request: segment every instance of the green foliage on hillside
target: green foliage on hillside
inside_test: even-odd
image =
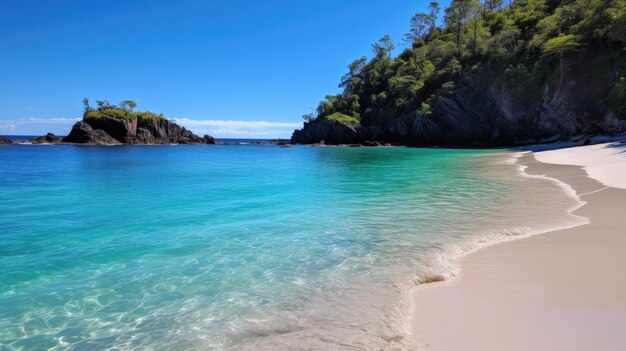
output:
[[[404,39],[408,46],[396,58],[391,55],[394,45],[388,35],[373,45],[374,56],[369,59],[362,57],[349,64],[347,73],[341,80],[342,93],[326,97],[319,105],[315,112],[304,116],[305,120],[330,117],[338,113],[366,123],[396,118],[409,114],[430,115],[435,102],[454,92],[463,76],[480,75],[521,95],[536,94],[548,97],[569,77],[582,78],[575,75],[581,68],[596,75],[602,86],[608,86],[610,90],[603,92],[614,112],[625,118],[626,84],[626,0],[517,0],[504,7],[503,0],[453,0],[449,7],[441,11],[438,2],[432,2],[425,13],[418,13],[410,20],[410,27]]]
[[[336,121],[354,125],[359,123],[359,120],[351,116],[346,115],[338,112],[336,112],[332,114],[324,117],[327,121]]]
[[[105,117],[123,119],[134,119],[138,118],[147,119],[161,119],[166,118],[161,114],[157,114],[147,111],[133,111],[133,109],[137,107],[137,102],[130,100],[125,100],[119,103],[119,105],[111,105],[107,100],[96,100],[98,108],[92,108],[89,103],[89,99],[85,98],[83,100],[84,109],[83,118],[84,119],[104,118]]]

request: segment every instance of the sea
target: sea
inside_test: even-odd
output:
[[[99,146],[51,145],[0,145],[0,350],[414,350],[418,345],[408,337],[414,309],[411,294],[422,283],[452,278],[462,273],[454,260],[479,247],[582,223],[583,219],[569,213],[582,204],[572,189],[555,179],[527,175],[517,161],[518,151],[387,147],[366,148],[254,145],[244,139],[241,145]]]

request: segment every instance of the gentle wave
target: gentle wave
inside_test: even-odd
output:
[[[460,273],[455,259],[471,251],[490,244],[582,223],[584,219],[569,214],[581,201],[555,179],[525,175],[521,166],[511,161],[515,154],[462,150],[389,148],[259,148],[249,144],[235,147],[129,147],[121,148],[56,146],[52,148],[9,148],[0,153],[0,161],[8,166],[0,169],[0,212],[8,214],[0,218],[0,266],[0,342],[9,349],[287,349],[415,349],[408,338],[413,288],[422,283],[454,277]]]

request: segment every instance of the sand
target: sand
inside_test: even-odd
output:
[[[525,154],[519,162],[528,166],[526,173],[545,175],[557,178],[571,185],[586,204],[572,213],[591,219],[589,224],[498,244],[474,252],[460,259],[462,275],[449,281],[424,285],[417,288],[414,297],[414,312],[412,338],[426,350],[626,350],[626,189],[626,144],[592,146]],[[559,165],[538,162],[535,157],[541,161],[558,163]]]
[[[544,151],[534,153],[534,157],[539,161],[543,163],[566,165],[574,165],[581,166],[587,172],[588,176],[607,186],[624,189],[626,189],[626,142],[614,142],[603,144]]]

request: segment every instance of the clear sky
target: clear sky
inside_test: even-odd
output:
[[[81,0],[3,0],[0,12],[0,135],[35,135],[49,131],[64,135],[82,112],[81,98],[105,99],[113,103],[126,99],[137,100],[139,109],[163,113],[199,134],[208,133],[218,137],[262,138],[288,137],[293,129],[301,124],[301,115],[311,111],[324,96],[339,92],[337,85],[348,64],[361,56],[371,56],[371,44],[384,35],[389,33],[398,47],[412,15],[427,8],[428,0],[269,0],[264,1],[116,0],[99,1]]]

